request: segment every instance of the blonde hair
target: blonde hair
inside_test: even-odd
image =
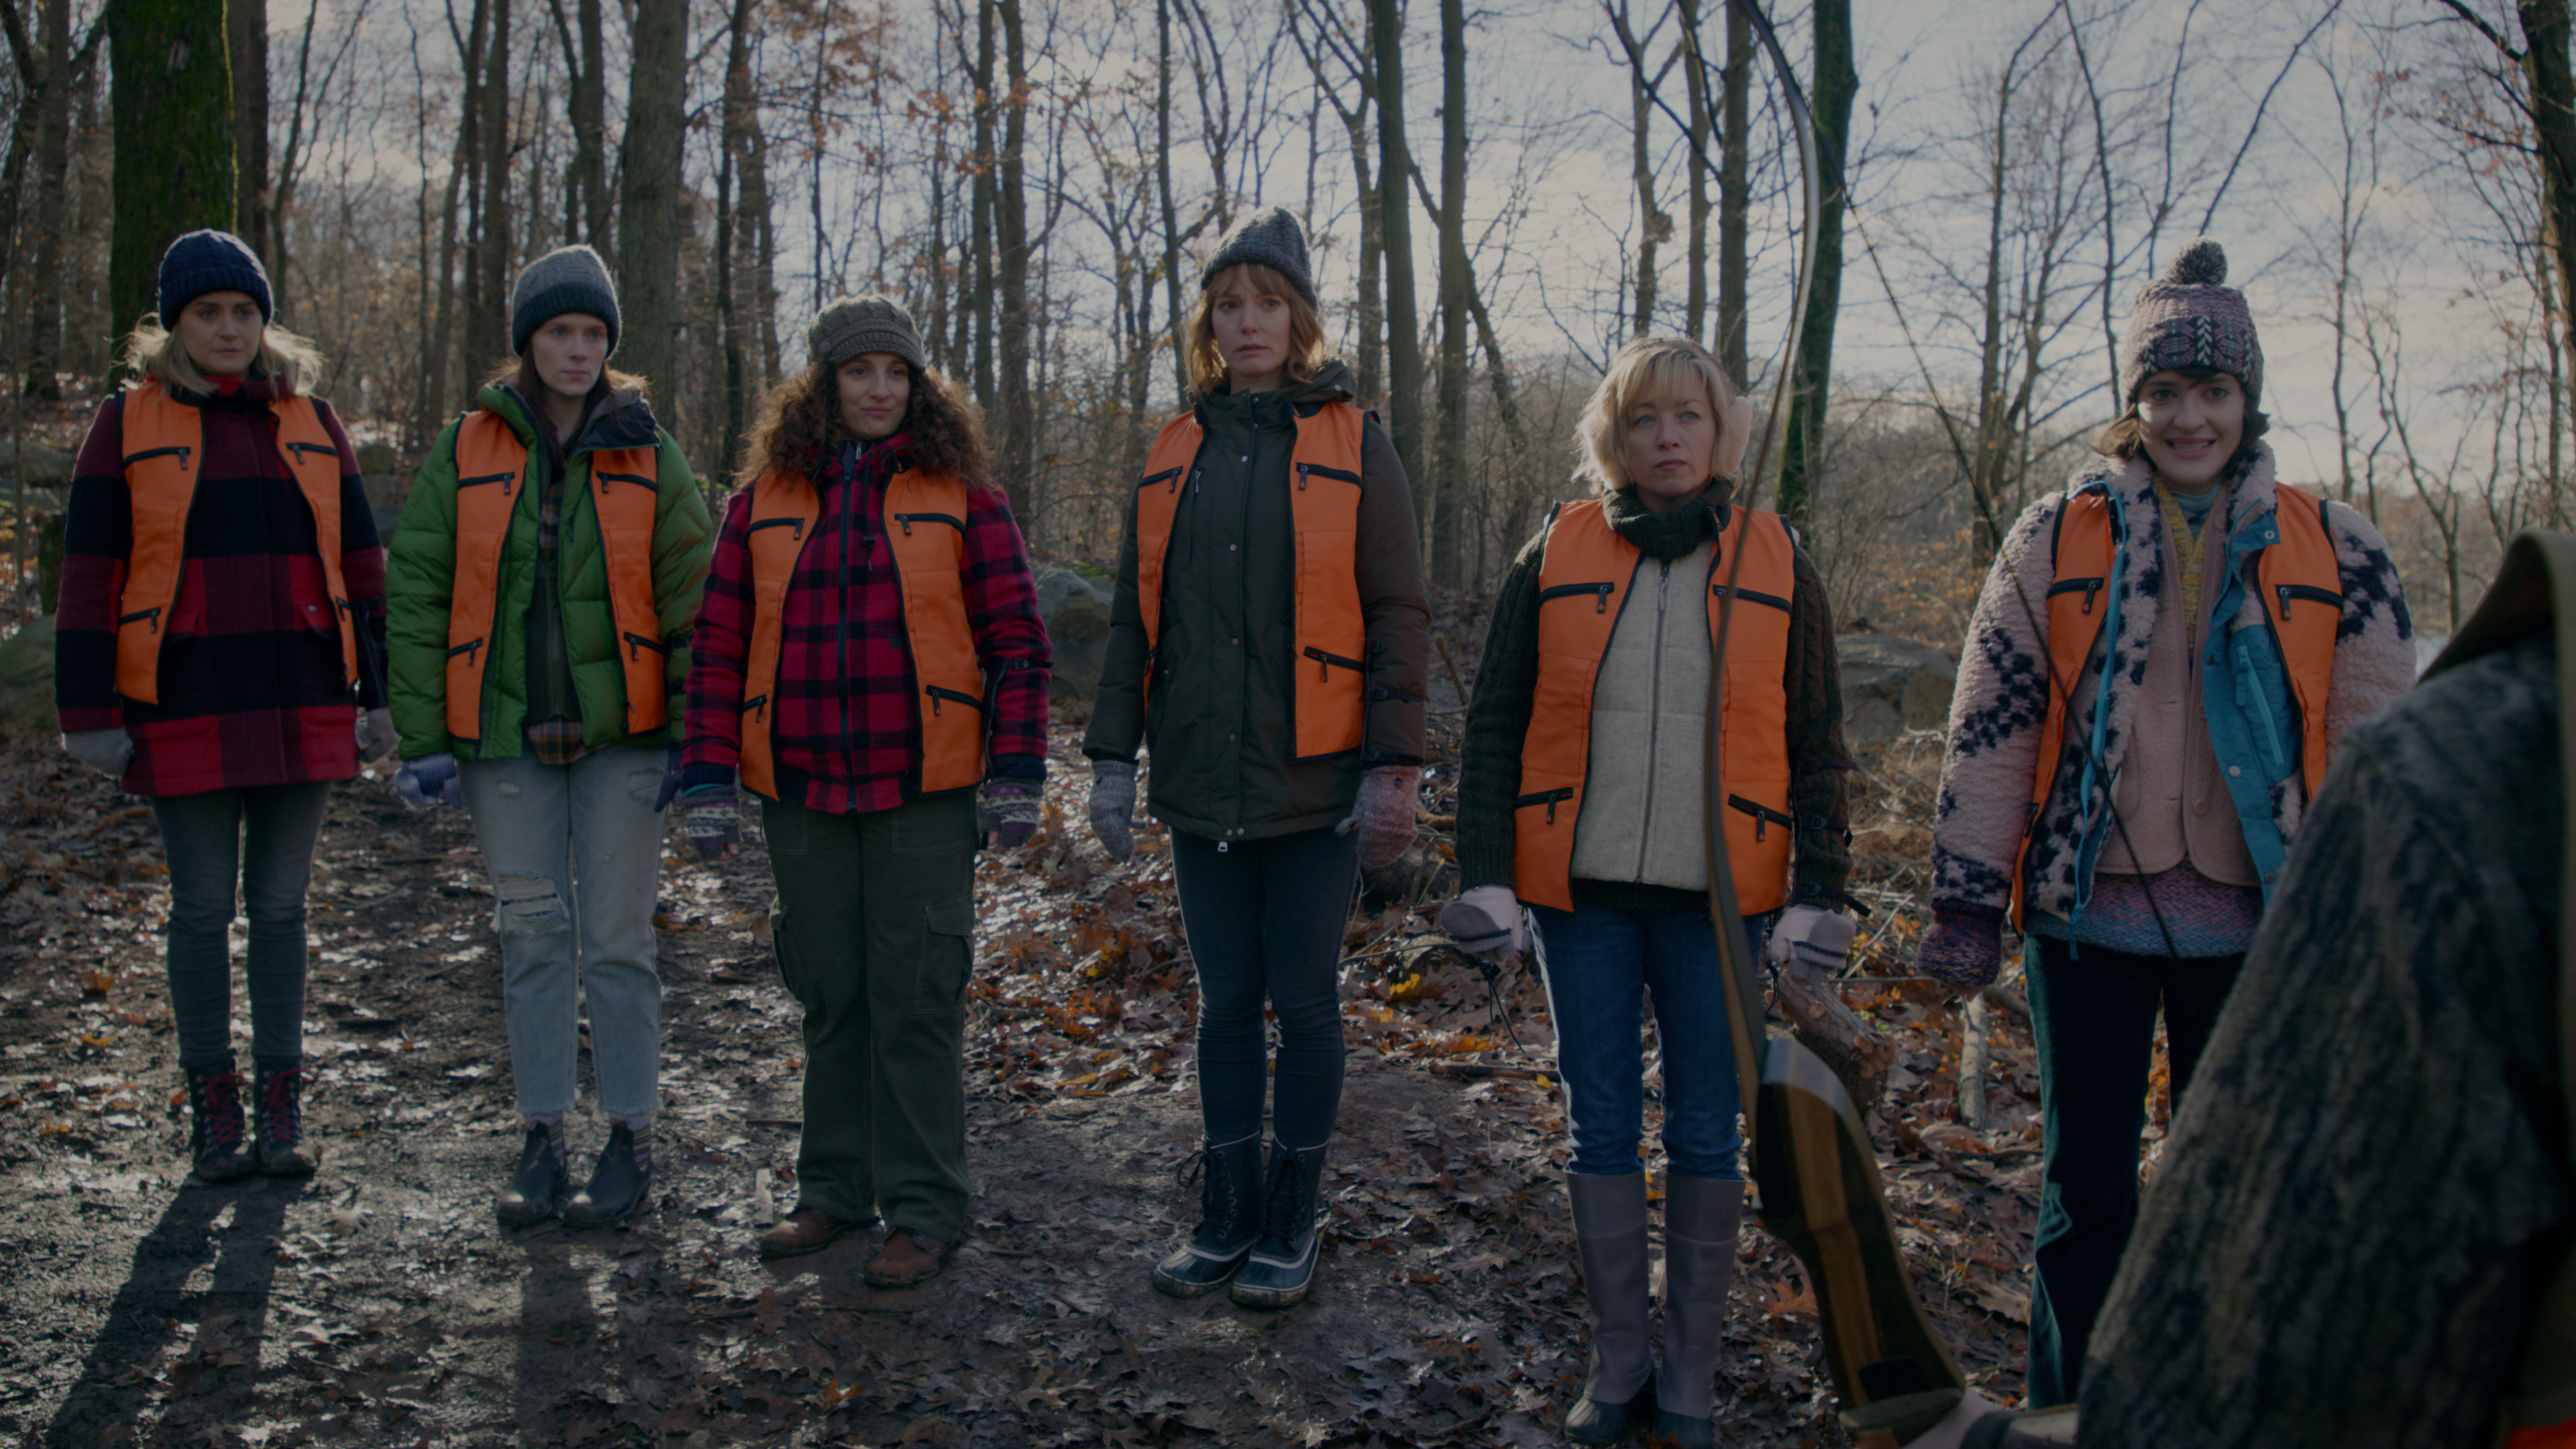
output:
[[[174,331],[166,327],[157,314],[146,314],[128,337],[122,361],[132,372],[161,384],[166,390],[204,395],[214,392],[214,385],[195,364]],[[311,341],[271,322],[265,326],[251,366],[251,375],[272,382],[283,396],[307,392],[325,370],[324,356]]]
[[[1604,496],[1630,485],[1625,462],[1625,414],[1643,398],[1675,393],[1692,380],[1705,388],[1718,430],[1712,457],[1713,477],[1731,477],[1740,463],[1750,428],[1750,400],[1741,399],[1721,364],[1706,348],[1684,337],[1646,337],[1631,342],[1614,356],[1604,377],[1579,415],[1575,438],[1580,457],[1576,476],[1590,478]]]
[[[1289,348],[1284,370],[1290,381],[1301,384],[1312,380],[1325,364],[1328,348],[1318,311],[1280,272],[1264,264],[1247,262],[1229,268],[1210,279],[1198,297],[1187,324],[1186,364],[1193,389],[1200,394],[1212,394],[1228,380],[1228,370],[1213,333],[1213,306],[1218,299],[1241,286],[1256,296],[1268,295],[1284,298],[1290,309]]]

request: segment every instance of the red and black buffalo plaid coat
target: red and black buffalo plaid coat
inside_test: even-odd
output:
[[[360,680],[346,681],[337,633],[307,627],[308,618],[333,619],[312,511],[281,454],[269,382],[219,383],[220,395],[171,394],[203,416],[205,446],[183,538],[183,568],[158,659],[159,704],[125,699],[116,693],[116,619],[132,544],[132,511],[122,452],[123,394],[103,402],[77,460],[68,513],[57,625],[56,698],[64,733],[123,727],[135,741],[133,761],[119,783],[129,793],[149,797],[351,778],[357,773],[354,709],[385,704],[385,561],[351,444],[328,404],[314,403],[340,455],[340,567],[357,627]]]
[[[920,795],[921,725],[897,574],[883,524],[887,485],[905,440],[899,435],[861,450],[848,446],[813,478],[820,510],[814,533],[802,549],[786,597],[771,739],[779,799],[822,812],[855,813],[889,809]],[[970,494],[961,578],[970,629],[988,682],[989,751],[994,775],[1042,778],[1051,657],[1022,537],[1000,490],[979,487]],[[744,676],[753,621],[752,561],[746,540],[752,493],[745,487],[728,504],[705,587],[688,681],[682,784],[727,782],[738,768]]]

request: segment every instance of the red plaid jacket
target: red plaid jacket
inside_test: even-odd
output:
[[[385,563],[353,451],[332,409],[316,400],[321,419],[339,450],[342,575],[360,631],[356,690],[345,680],[337,635],[306,628],[308,604],[332,615],[312,511],[281,455],[268,384],[255,380],[222,397],[175,396],[199,407],[204,423],[204,457],[185,528],[183,566],[159,660],[160,704],[146,705],[116,693],[116,614],[132,545],[132,511],[122,452],[122,393],[103,402],[77,460],[67,520],[56,646],[56,703],[65,733],[123,727],[136,742],[132,764],[120,782],[127,792],[152,797],[348,778],[357,773],[353,708],[385,704]]]
[[[787,593],[772,731],[779,798],[835,814],[883,810],[920,796],[921,726],[896,570],[884,535],[885,486],[904,440],[899,436],[859,452],[848,448],[814,479],[821,515],[800,556]],[[1039,615],[1025,545],[1001,491],[981,488],[971,496],[961,580],[975,646],[988,680],[989,749],[996,775],[1043,778],[1051,650]],[[729,500],[701,606],[688,682],[682,781],[688,784],[728,779],[738,766],[745,663],[752,624],[752,566],[746,536],[752,496],[746,487]]]

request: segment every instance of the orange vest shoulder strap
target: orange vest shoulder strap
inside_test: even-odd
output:
[[[819,518],[819,497],[808,479],[799,473],[773,469],[754,480],[745,540],[751,561],[753,616],[747,651],[740,722],[740,774],[745,786],[766,797],[779,799],[772,734],[776,686],[782,650],[785,600],[799,558]]]
[[[2098,639],[2108,608],[2108,591],[2118,585],[2113,573],[2117,548],[2108,489],[2097,484],[2077,491],[2061,509],[2052,534],[2053,573],[2045,604],[2048,633],[2048,696],[2031,796],[2012,874],[2010,917],[2018,931],[2024,912],[2022,859],[2028,851],[2028,833],[2044,806],[2062,753],[2072,691]]]
[[[590,485],[603,545],[603,556],[623,682],[627,733],[630,739],[661,728],[669,721],[669,663],[672,650],[662,630],[654,577],[654,540],[659,506],[657,446],[598,451],[589,456]]]
[[[2301,720],[2301,769],[2307,796],[2314,799],[2330,763],[2326,746],[2325,721],[2343,601],[2340,568],[2323,499],[2287,484],[2277,486],[2275,525],[2279,537],[2262,552],[2258,572],[2267,619],[2277,638]]]
[[[988,693],[963,594],[963,574],[970,489],[957,477],[908,468],[896,472],[887,488],[885,528],[901,583],[905,630],[918,690],[915,702],[922,733],[921,788],[926,794],[972,787],[983,779]]]

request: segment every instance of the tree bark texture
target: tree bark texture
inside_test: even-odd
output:
[[[2517,9],[2525,43],[2522,61],[2536,134],[2546,232],[2553,244],[2559,306],[2557,320],[2565,345],[2576,349],[2576,79],[2571,79],[2571,28],[2569,0],[2522,0]]]
[[[1727,50],[1722,82],[1722,154],[1720,169],[1717,353],[1730,378],[1740,386],[1749,386],[1747,341],[1748,323],[1748,236],[1750,209],[1749,101],[1755,44],[1749,17],[1741,7],[1729,4],[1727,8]]]
[[[513,133],[510,117],[511,0],[489,0],[490,29],[480,85],[479,154],[476,171],[479,198],[474,207],[475,224],[469,245],[473,280],[465,313],[469,371],[486,368],[510,352],[511,324],[506,305],[516,257],[508,182]]]
[[[159,256],[178,235],[202,227],[234,228],[237,202],[231,76],[221,0],[118,0],[110,9],[114,145],[120,158],[152,158],[153,165],[119,165],[114,172],[114,221],[109,287],[114,325],[121,329],[154,308]]]
[[[1474,281],[1463,235],[1467,161],[1466,132],[1466,56],[1463,0],[1440,0],[1443,67],[1441,209],[1438,221],[1440,268],[1440,358],[1434,452],[1437,461],[1431,487],[1433,515],[1431,566],[1434,580],[1447,585],[1462,583],[1464,518],[1468,300]]]
[[[1400,180],[1413,172],[1403,121],[1401,34],[1396,0],[1369,0],[1372,49],[1376,59],[1380,149],[1379,186],[1381,233],[1384,241],[1388,337],[1412,337],[1418,324],[1409,213]],[[1422,367],[1419,349],[1406,344],[1388,347],[1390,367],[1389,430],[1408,479],[1422,480]],[[1417,522],[1427,536],[1431,521],[1425,513],[1426,491],[1418,486],[1413,491]]]
[[[637,0],[619,215],[620,254],[619,301],[622,318],[617,365],[652,381],[669,383],[678,323],[677,289],[681,216],[680,176],[685,79],[686,0]],[[667,386],[656,392],[656,410],[663,427],[677,432],[678,389]]]
[[[58,374],[64,325],[60,300],[65,293],[66,193],[70,163],[71,48],[69,18],[70,0],[42,0],[38,37],[42,60],[42,90],[33,98],[36,109],[34,247],[27,291],[30,299],[24,390],[25,395],[54,401],[60,397]]]
[[[1821,211],[1814,219],[1815,272],[1792,374],[1778,508],[1794,527],[1806,526],[1822,461],[1833,337],[1839,307],[1843,220],[1847,202],[1845,171],[1852,108],[1859,84],[1853,65],[1849,0],[1817,0],[1814,11],[1817,68],[1814,100]]]
[[[275,252],[278,241],[271,204],[273,196],[267,125],[270,112],[268,73],[268,16],[266,0],[225,0],[224,12],[232,80],[232,121],[236,156],[238,233],[265,260]],[[281,319],[287,313],[287,298],[281,291],[276,300]]]
[[[1703,344],[1707,342],[1709,227],[1712,208],[1709,186],[1713,118],[1708,73],[1701,47],[1701,8],[1699,0],[1678,0],[1677,13],[1681,24],[1680,55],[1685,77],[1690,168],[1686,274],[1687,335]]]
[[[1028,85],[1022,0],[992,0],[988,7],[1000,22],[1006,87],[1001,122],[1002,140],[994,202],[995,244],[1000,306],[998,355],[1000,359],[997,478],[1023,527],[1035,527],[1038,501],[1033,494],[1033,443],[1030,372],[1032,319],[1029,302],[1029,241],[1025,173]]]

